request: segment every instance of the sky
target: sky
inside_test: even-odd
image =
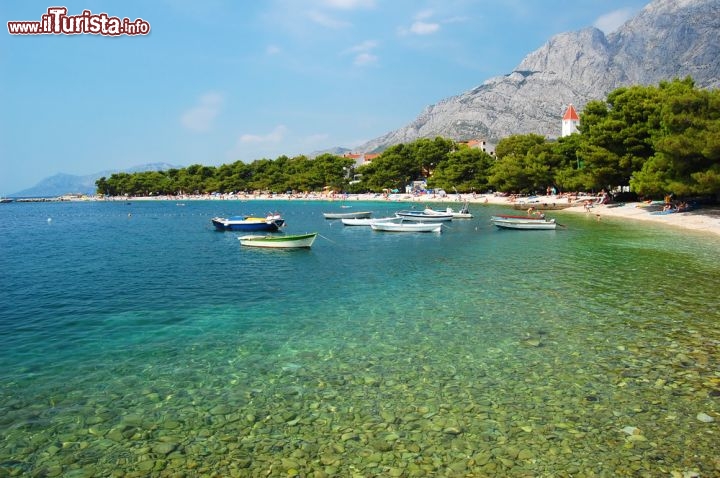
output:
[[[0,1],[0,134],[0,197],[25,189],[56,173],[83,175],[159,162],[180,166],[195,164],[212,165],[310,153],[338,146],[353,148],[411,122],[429,105],[474,88],[490,78],[510,73],[524,58],[556,34],[595,26],[609,34],[643,8],[650,0],[128,0],[89,0],[43,3],[36,0]],[[58,20],[61,13],[48,13],[49,7],[66,6],[68,16],[82,16],[85,10],[84,27],[104,13],[150,29],[148,34],[110,36],[93,33],[24,35],[10,34],[7,22],[26,21]]]

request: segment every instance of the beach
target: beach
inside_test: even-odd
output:
[[[634,221],[648,221],[673,227],[710,233],[720,235],[720,207],[703,207],[685,212],[666,214],[652,214],[659,209],[647,207],[647,203],[639,202],[631,202],[622,204],[593,204],[588,212],[583,204],[576,205],[560,210],[564,213],[584,214],[593,217],[597,220],[603,220],[603,218],[616,218]],[[506,197],[501,197],[490,195],[485,195],[474,198],[462,195],[463,199],[473,203],[488,203],[512,206],[523,200],[512,202]],[[538,204],[562,204],[567,202],[567,198],[559,198],[555,196],[537,196],[537,203],[527,203],[528,208]],[[447,198],[433,200],[458,202],[454,195]],[[548,211],[548,214],[554,214],[559,211]]]
[[[683,229],[720,235],[720,206],[705,206],[685,212],[666,214],[653,214],[663,207],[642,202],[637,202],[602,204],[594,204],[587,210],[584,204],[584,200],[595,202],[595,196],[570,195],[550,195],[526,197],[516,197],[494,194],[447,194],[443,195],[431,194],[336,194],[306,193],[304,194],[229,194],[137,197],[118,197],[108,199],[117,201],[138,200],[174,200],[179,202],[190,200],[310,200],[338,202],[368,201],[387,202],[412,202],[420,204],[445,203],[451,208],[454,204],[466,202],[477,205],[489,204],[513,207],[523,203],[527,208],[542,209],[540,205],[566,205],[570,203],[575,205],[561,209],[546,212],[551,215],[570,213],[588,215],[597,220],[608,218],[636,221],[647,221]]]

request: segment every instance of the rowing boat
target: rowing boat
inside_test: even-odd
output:
[[[238,237],[241,245],[254,247],[275,248],[310,248],[317,237],[318,233],[307,233],[309,234],[287,235],[247,235]]]

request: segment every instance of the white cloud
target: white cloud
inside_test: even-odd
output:
[[[200,97],[197,105],[187,111],[182,115],[180,120],[183,126],[191,131],[200,132],[208,131],[212,127],[214,119],[218,116],[223,105],[224,99],[222,95],[218,93],[210,92]]]
[[[266,54],[271,55],[279,54],[282,51],[281,48],[275,45],[268,45],[266,48]]]
[[[378,60],[378,56],[368,53],[359,53],[355,58],[353,63],[357,66],[367,66],[371,65],[376,64]]]
[[[366,52],[372,50],[378,46],[378,42],[371,40],[367,40],[350,48],[345,53],[351,53]]]
[[[422,21],[416,21],[410,27],[409,31],[417,35],[425,35],[432,34],[436,32],[440,29],[440,25],[437,23],[430,23]]]
[[[436,12],[431,9],[425,9],[416,13],[413,18],[414,21],[409,28],[403,27],[398,28],[398,34],[403,36],[410,35],[428,35],[433,34],[440,30],[441,25],[439,25],[445,21],[431,21],[430,19],[435,16]]]
[[[630,8],[622,8],[600,16],[594,23],[594,26],[607,34],[613,32],[633,16],[633,10]]]
[[[315,23],[324,27],[334,29],[342,29],[350,27],[352,25],[350,23],[345,21],[336,19],[330,16],[320,12],[312,11],[307,14],[308,18]]]
[[[375,0],[323,0],[323,4],[328,7],[333,8],[339,9],[350,10],[360,8],[374,8],[375,4]]]
[[[238,143],[242,144],[253,143],[277,143],[283,140],[287,129],[284,125],[278,125],[269,133],[264,135],[248,134],[244,134],[240,136]]]
[[[378,42],[371,40],[367,40],[348,49],[343,52],[345,54],[353,54],[355,55],[353,63],[357,66],[367,66],[377,64],[378,56],[370,52],[378,46]]]
[[[434,15],[434,11],[430,9],[426,9],[428,10],[423,10],[417,13],[414,18],[419,21],[422,20],[432,17]]]

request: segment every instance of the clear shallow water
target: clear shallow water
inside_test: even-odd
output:
[[[475,206],[472,221],[454,221],[442,235],[379,233],[322,219],[322,211],[339,210],[339,203],[297,202],[186,202],[184,207],[169,202],[12,204],[0,206],[0,434],[0,476],[504,476],[658,476],[697,470],[703,476],[720,475],[719,321],[720,243],[717,238],[646,225],[641,227],[608,220],[599,223],[578,215],[554,214],[565,227],[554,231],[499,231],[487,224],[494,206]],[[241,248],[236,233],[214,232],[211,216],[281,210],[288,223],[287,232],[321,232],[312,250],[270,251]],[[378,217],[405,206],[385,203],[352,203],[353,208],[374,210]],[[716,418],[713,423],[699,421],[699,412]]]

